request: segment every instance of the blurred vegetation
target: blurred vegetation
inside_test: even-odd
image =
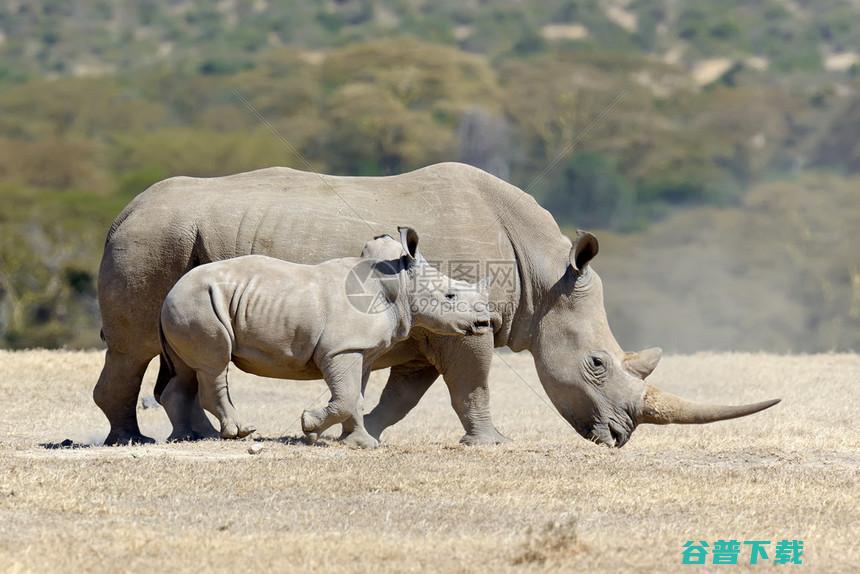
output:
[[[747,217],[754,204],[763,219],[753,229],[796,225],[778,197],[795,197],[808,210],[844,217],[835,201],[858,204],[855,174],[860,171],[860,55],[860,8],[844,0],[731,2],[648,0],[552,0],[544,2],[457,0],[329,0],[322,2],[231,0],[111,2],[107,0],[10,0],[0,5],[0,244],[0,347],[99,345],[95,279],[105,231],[124,204],[154,182],[172,175],[215,176],[279,164],[341,174],[392,174],[447,160],[465,161],[503,177],[533,194],[563,224],[618,232],[619,247],[601,250],[612,285],[614,261],[630,258],[630,249],[660,230],[687,225],[685,217],[705,217],[678,241],[690,247],[734,217]],[[743,348],[791,349],[860,348],[860,333],[849,319],[839,322],[846,269],[860,268],[857,254],[830,249],[818,254],[834,299],[815,299],[814,290],[782,289],[779,295],[813,315],[804,334],[785,329],[776,322],[749,329]],[[771,239],[751,242],[737,254],[739,263],[781,248]],[[622,335],[652,332],[613,310]],[[778,268],[776,255],[759,262],[762,277]],[[625,282],[662,284],[645,273]],[[817,183],[819,175],[841,193],[825,193]],[[762,204],[751,203],[758,192],[777,198]],[[692,292],[701,285],[690,276],[682,281]],[[701,344],[722,345],[727,339],[716,337]],[[679,349],[695,339],[676,339]]]
[[[856,248],[860,223],[860,177],[847,179],[830,174],[811,172],[790,180],[776,180],[753,186],[736,208],[707,207],[677,213],[636,235],[601,234],[601,260],[594,264],[604,278],[608,314],[623,347],[634,349],[657,345],[683,352],[702,350],[775,350],[783,352],[821,352],[860,348],[860,254]]]

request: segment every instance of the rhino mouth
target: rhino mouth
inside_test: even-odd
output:
[[[468,335],[478,335],[486,333],[490,331],[492,326],[490,319],[482,320],[477,320],[472,323],[471,324],[468,330]]]
[[[610,435],[614,442],[613,446],[616,448],[621,448],[629,440],[630,434],[621,430],[617,428],[614,425],[610,424],[608,426]]]
[[[592,425],[571,423],[574,428],[580,436],[596,444],[613,448],[621,448],[628,442],[632,434],[632,430],[627,430],[623,425],[614,423],[599,423]]]

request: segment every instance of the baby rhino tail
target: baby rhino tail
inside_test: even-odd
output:
[[[161,396],[169,381],[176,373],[176,369],[173,361],[170,356],[171,352],[170,346],[165,337],[162,321],[159,319],[159,334],[162,351],[159,356],[160,362],[159,370],[154,390],[154,395],[157,401],[161,404]]]

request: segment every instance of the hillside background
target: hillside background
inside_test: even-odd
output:
[[[106,228],[124,204],[154,181],[173,175],[211,176],[276,165],[343,174],[391,174],[446,160],[464,161],[501,176],[533,194],[570,233],[578,226],[598,232],[602,251],[595,265],[605,280],[610,321],[623,347],[659,345],[670,351],[718,350],[821,351],[860,348],[860,1],[548,0],[542,2],[455,0],[209,1],[5,0],[0,13],[0,347],[99,347],[95,278]]]

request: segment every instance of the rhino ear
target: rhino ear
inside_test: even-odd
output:
[[[599,250],[599,245],[596,237],[589,232],[581,230],[577,230],[577,236],[573,241],[569,256],[570,264],[575,271],[581,272],[597,254]]]
[[[400,239],[402,246],[411,262],[415,262],[418,256],[418,234],[413,228],[400,226],[398,230],[400,234]]]
[[[637,353],[627,353],[624,360],[624,366],[632,373],[642,379],[644,379],[654,371],[662,356],[662,350],[656,347],[643,350]]]

